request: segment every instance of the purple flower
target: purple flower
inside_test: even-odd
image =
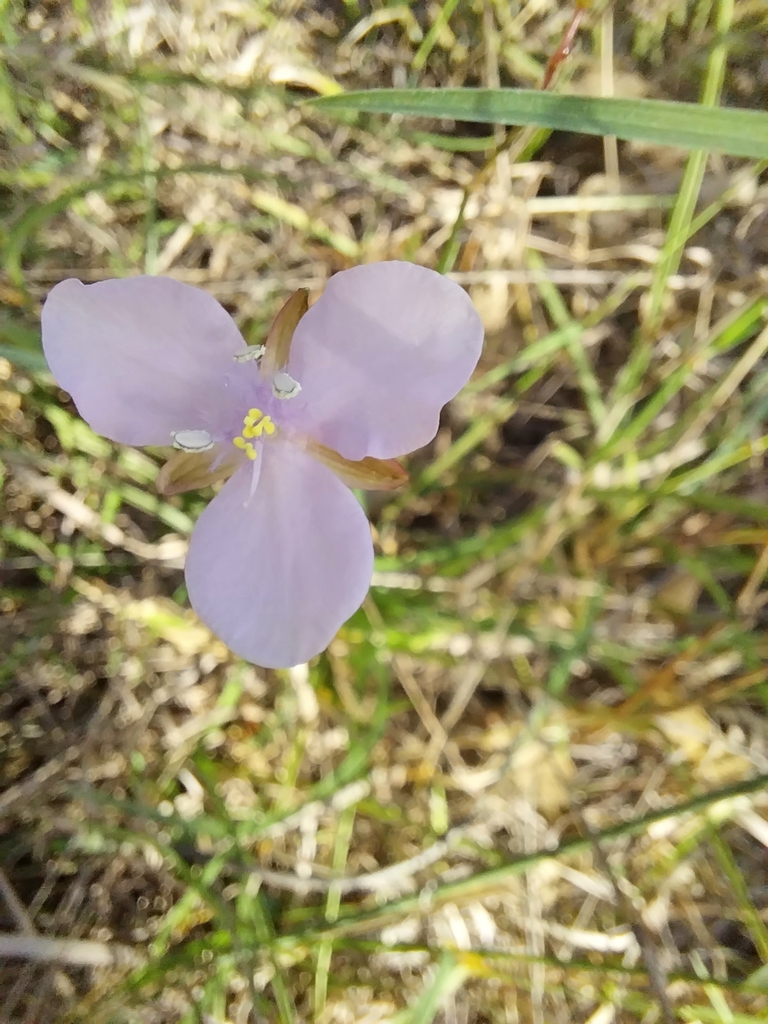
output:
[[[480,355],[483,333],[479,318],[463,289],[435,272],[402,261],[363,265],[334,275],[319,300],[307,310],[306,292],[295,293],[279,313],[264,347],[248,347],[228,313],[209,294],[169,278],[138,277],[86,285],[72,278],[57,285],[47,298],[42,314],[43,346],[50,370],[94,430],[119,443],[180,448],[161,472],[158,487],[169,494],[231,476],[198,520],[192,535],[185,570],[190,602],[201,619],[238,655],[269,668],[302,663],[325,648],[343,622],[361,605],[370,584],[374,551],[367,517],[347,485],[388,488],[402,483],[406,475],[393,459],[427,444],[436,433],[441,408],[466,383]]]

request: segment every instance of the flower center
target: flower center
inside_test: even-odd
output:
[[[251,439],[260,438],[264,435],[269,436],[275,434],[277,429],[270,416],[264,414],[259,408],[251,408],[243,420],[243,426],[241,434],[235,437],[232,442],[234,446],[244,451],[249,460],[255,460],[258,454]]]

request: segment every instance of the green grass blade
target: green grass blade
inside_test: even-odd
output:
[[[431,1024],[446,999],[461,986],[469,973],[465,965],[457,961],[453,954],[445,952],[432,980],[426,987],[415,1005],[397,1016],[394,1020],[397,1024]]]
[[[559,330],[568,332],[565,348],[574,366],[586,406],[595,425],[599,428],[606,415],[606,409],[600,391],[600,386],[586,352],[581,342],[581,331],[577,334],[574,328],[581,327],[571,316],[569,309],[556,287],[546,278],[544,262],[539,253],[532,250],[526,255],[528,266],[542,275],[536,286],[544,304]]]
[[[312,105],[327,112],[359,112],[397,114],[495,124],[529,125],[594,135],[613,135],[626,140],[637,140],[692,149],[702,149],[749,157],[768,157],[768,112],[738,108],[709,108],[696,104],[646,99],[606,98],[575,96],[520,89],[449,89],[377,89],[353,92],[307,101]]]
[[[654,270],[654,276],[649,295],[649,308],[645,326],[647,333],[653,334],[658,325],[663,309],[663,302],[669,277],[677,272],[687,237],[686,233],[692,219],[703,180],[709,155],[706,150],[697,150],[689,155],[683,179],[669,223],[665,245]],[[701,100],[702,107],[714,107],[719,101],[725,76],[728,50],[724,40],[711,50]],[[733,16],[733,0],[721,0],[716,11],[714,28],[723,39],[730,29]]]
[[[411,66],[414,71],[421,71],[424,67],[431,52],[435,45],[442,30],[447,24],[455,11],[459,0],[446,0],[421,44],[414,57]]]
[[[314,996],[315,1016],[319,1018],[325,1010],[333,945],[329,939],[319,944],[317,952],[317,963],[315,977],[315,992]],[[341,815],[335,839],[332,866],[335,873],[341,875],[346,867],[350,844],[352,839],[356,807],[347,808]],[[337,887],[331,886],[326,901],[326,920],[330,923],[335,922],[338,916],[341,900],[341,890]]]
[[[594,836],[575,836],[565,840],[556,848],[518,856],[503,865],[478,872],[467,879],[438,886],[433,892],[430,905],[433,910],[447,902],[476,898],[491,893],[531,866],[544,860],[555,859],[566,854],[591,849],[595,842],[601,843],[627,835],[638,835],[654,823],[689,813],[701,813],[720,801],[763,790],[768,786],[768,774],[761,774],[733,785],[696,796],[675,806],[660,809],[606,828]],[[420,911],[420,895],[406,897],[374,909],[355,912],[342,916],[336,924],[322,926],[284,938],[289,947],[298,938],[303,942],[322,938],[335,939],[349,935],[362,934],[380,927],[389,922]]]
[[[29,326],[22,317],[9,310],[7,314],[0,310],[0,358],[6,359],[20,368],[35,373],[46,373],[48,368],[42,350],[39,330]]]
[[[736,862],[731,848],[717,829],[713,825],[710,830],[709,841],[715,853],[720,866],[736,897],[743,921],[764,964],[768,963],[768,929],[752,900],[747,883]]]

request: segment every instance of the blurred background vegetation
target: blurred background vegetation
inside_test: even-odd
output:
[[[768,181],[763,163],[561,132],[520,135],[492,125],[324,112],[302,101],[344,90],[396,86],[538,86],[575,12],[564,0],[314,0],[0,0],[0,447],[0,1020],[5,1024],[217,1022],[428,1023],[697,1021],[737,1024],[768,1015],[768,752],[766,418],[768,411]],[[269,673],[237,661],[188,611],[181,572],[187,536],[208,495],[160,499],[152,486],[163,453],[122,449],[92,434],[47,374],[38,343],[40,301],[57,280],[165,273],[205,288],[229,309],[250,341],[257,340],[287,294],[358,262],[396,258],[448,269],[468,290],[487,327],[486,349],[475,379],[447,410],[434,445],[410,458],[411,486],[394,498],[368,497],[379,558],[369,601],[311,666]],[[765,0],[620,0],[585,5],[573,52],[560,66],[555,88],[583,94],[688,100],[764,109],[768,100]]]

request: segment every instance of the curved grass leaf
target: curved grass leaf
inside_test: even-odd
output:
[[[515,125],[534,125],[552,129],[596,135],[612,135],[627,140],[637,140],[692,149],[716,150],[734,155],[757,158],[768,156],[768,112],[735,108],[705,107],[697,104],[647,99],[603,98],[566,95],[523,89],[456,89],[378,89],[354,92],[307,101],[314,107],[329,112],[367,112],[453,119],[470,122]]]
[[[43,373],[49,371],[42,352],[39,329],[30,327],[22,318],[10,312],[0,311],[0,359],[5,359],[22,369],[33,373]]]

